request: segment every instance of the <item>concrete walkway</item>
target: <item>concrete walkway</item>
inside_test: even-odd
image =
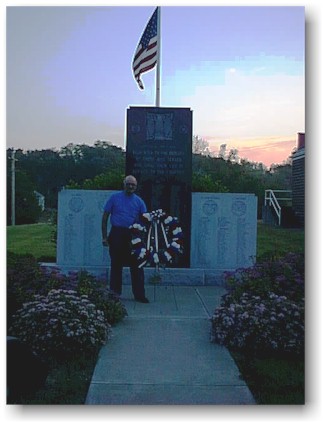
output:
[[[220,302],[221,296],[225,292],[223,288],[215,286],[180,286],[146,285],[146,294],[150,301],[149,305],[138,303],[133,300],[130,286],[125,285],[123,289],[122,301],[127,308],[128,316],[113,328],[113,336],[101,350],[88,392],[86,404],[125,405],[185,405],[209,404],[228,405],[255,404],[253,397],[245,383],[241,378],[237,366],[226,348],[209,342],[211,325],[209,318]]]

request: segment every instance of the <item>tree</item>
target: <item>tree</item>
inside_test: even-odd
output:
[[[23,171],[17,170],[15,178],[16,183],[15,198],[15,223],[19,225],[22,224],[26,224],[37,223],[41,214],[41,208],[35,195],[35,185],[31,181],[27,174]],[[11,223],[12,212],[11,207],[11,179],[8,174],[7,197],[7,224],[10,225]]]
[[[239,161],[238,150],[235,148],[231,148],[233,149],[230,149],[228,156],[228,160],[231,162],[235,163],[239,163]]]
[[[58,192],[71,181],[76,184],[81,184],[87,179],[92,179],[96,176],[109,171],[115,171],[124,170],[125,166],[125,152],[119,147],[111,145],[109,142],[97,140],[93,146],[82,144],[75,144],[71,143],[57,151],[51,149],[30,151],[25,152],[21,150],[16,151],[16,157],[18,160],[19,169],[23,171],[28,175],[36,190],[42,193],[46,199],[46,206],[50,208],[57,208]],[[10,150],[8,150],[8,155],[10,154]]]
[[[221,144],[218,155],[218,157],[223,159],[224,161],[226,158],[226,150],[227,144]]]
[[[193,137],[192,150],[193,154],[210,155],[209,145],[207,141],[201,138],[197,135]]]
[[[87,179],[80,184],[73,181],[70,181],[66,188],[71,189],[77,189],[100,190],[118,190],[122,189],[122,182],[125,176],[123,171],[119,170],[112,170],[105,173],[100,174],[96,176],[92,179]]]
[[[205,174],[193,173],[192,178],[192,191],[195,192],[228,192],[228,189],[220,182],[222,181],[214,180],[209,174]]]

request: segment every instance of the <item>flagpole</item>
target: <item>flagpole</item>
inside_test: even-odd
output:
[[[160,80],[161,54],[161,7],[157,7],[157,58],[156,79],[156,107],[160,107]]]

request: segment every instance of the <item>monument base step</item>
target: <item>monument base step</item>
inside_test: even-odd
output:
[[[224,273],[234,269],[210,269],[188,268],[161,268],[157,270],[151,267],[144,267],[145,277],[145,284],[156,284],[160,283],[164,285],[185,286],[208,286],[212,285],[217,286],[225,286]],[[60,265],[53,263],[40,263],[41,267],[54,268],[58,268],[63,274],[67,274],[70,272],[85,270],[99,278],[104,279],[109,283],[110,267],[96,266],[70,266]],[[131,283],[129,268],[125,267],[123,271],[123,284],[127,285]]]

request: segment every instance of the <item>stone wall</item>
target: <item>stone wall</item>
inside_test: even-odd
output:
[[[178,276],[183,275],[185,271],[190,270],[190,284],[198,283],[210,284],[214,274],[218,280],[224,271],[252,265],[255,261],[256,251],[257,221],[257,199],[254,194],[200,193],[192,193],[191,261],[190,269],[166,269],[163,274],[170,280],[185,284],[184,280],[179,280]],[[59,194],[58,213],[57,265],[64,270],[74,270],[85,269],[97,275],[106,275],[110,264],[108,249],[102,246],[101,227],[101,219],[105,202],[115,191],[77,190],[62,190]],[[153,273],[154,269],[146,269],[147,274]]]

